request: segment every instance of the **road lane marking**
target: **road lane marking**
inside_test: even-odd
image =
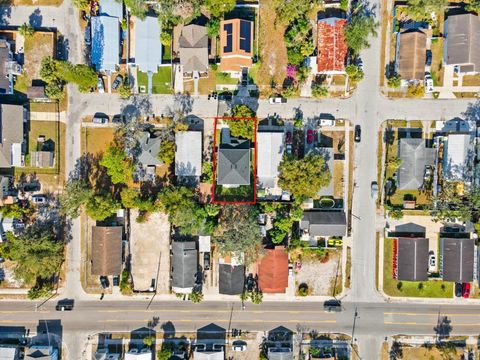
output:
[[[423,313],[403,312],[384,312],[384,315],[391,315],[412,316],[434,316],[438,317],[439,316],[443,317],[447,316],[456,317],[480,317],[480,313],[437,313]]]
[[[428,326],[436,326],[440,325],[436,322],[434,323],[410,322],[402,322],[384,321],[384,324],[389,325],[407,325]],[[462,327],[475,327],[480,326],[480,323],[459,323],[451,322],[450,324],[453,328],[461,326]]]
[[[0,314],[10,314],[27,313],[34,313],[36,312],[33,310],[14,310],[10,311],[0,311]],[[40,310],[35,313],[51,313],[49,312],[51,311],[44,310]]]
[[[30,324],[37,324],[40,322],[38,321],[34,321],[24,320],[26,321],[18,320],[0,320],[0,324],[25,324],[29,323]]]
[[[148,310],[136,309],[114,310],[110,310],[98,309],[97,312],[102,313],[123,313],[127,312],[138,313],[161,313],[165,312],[170,313],[174,311],[178,313],[223,313],[230,314],[233,310],[176,310],[170,309]],[[274,313],[289,314],[298,314],[296,315],[305,314],[323,314],[326,316],[335,316],[335,314],[322,311],[312,311],[290,310],[268,310],[264,311],[258,310],[242,310],[241,313],[258,314]],[[241,312],[234,309],[233,313],[235,314]]]
[[[216,323],[279,323],[283,322],[296,323],[336,323],[336,320],[294,320],[296,319],[288,320],[263,320],[259,319],[247,320],[225,320],[227,319],[210,320],[198,319],[200,320],[184,319],[176,319],[175,320],[171,320],[174,324],[175,322],[192,323],[197,323],[205,321]],[[151,320],[149,319],[106,319],[104,320],[99,320],[96,322],[103,323],[111,323],[134,322],[147,322]]]

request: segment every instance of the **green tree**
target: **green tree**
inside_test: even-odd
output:
[[[35,33],[35,30],[32,25],[25,23],[23,23],[18,29],[19,34],[25,37],[29,37],[34,35],[33,34]]]
[[[244,252],[246,265],[256,260],[260,252],[262,237],[257,221],[258,212],[255,208],[249,205],[242,205],[228,204],[222,207],[219,219],[219,227],[213,238],[218,250],[222,255],[226,255],[237,252]]]
[[[23,206],[19,203],[13,203],[15,204],[10,204],[0,207],[0,212],[4,218],[13,218],[22,219],[22,218],[31,216],[34,212],[34,209],[28,204],[25,206]]]
[[[124,2],[131,15],[132,15],[142,20],[143,20],[147,17],[146,16],[148,9],[146,4],[144,0],[125,0]]]
[[[82,205],[86,204],[89,200],[94,194],[93,190],[89,187],[87,183],[81,180],[69,180],[65,186],[63,191],[60,197],[60,207],[61,213],[70,217],[75,218],[79,217],[79,211]]]
[[[106,192],[101,194],[97,194],[93,196],[87,201],[86,206],[86,212],[88,216],[95,220],[101,221],[114,214],[121,208],[121,203],[114,199],[110,193]]]
[[[211,203],[205,206],[205,210],[208,216],[211,217],[216,217],[219,213],[221,209],[220,205],[219,205]]]
[[[378,24],[375,21],[373,17],[369,16],[358,15],[352,17],[351,21],[346,25],[345,30],[345,39],[349,47],[353,54],[359,54],[362,49],[371,47],[369,42],[367,38],[371,35],[374,36],[378,35],[376,29]]]
[[[235,106],[234,107],[232,110],[232,115],[233,117],[244,118],[251,118],[255,116],[255,112],[248,107],[247,105],[240,104]]]
[[[292,22],[301,17],[304,17],[312,8],[314,6],[319,3],[319,1],[305,0],[276,0],[276,9],[277,17],[283,22],[287,24]]]
[[[48,83],[45,87],[45,94],[46,94],[48,98],[55,100],[59,100],[64,98],[65,94],[64,89],[62,84],[58,82],[53,82],[55,83]]]
[[[84,64],[80,64],[74,65],[69,62],[65,61],[58,61],[58,67],[60,76],[64,81],[74,83],[77,85],[80,92],[88,92],[97,85],[98,78],[96,73],[94,69],[89,66]]]
[[[31,227],[26,229],[21,235],[16,236],[9,232],[6,233],[7,241],[0,245],[0,255],[15,262],[14,272],[17,279],[21,279],[27,284],[40,284],[44,282],[50,282],[52,278],[59,270],[63,260],[63,242],[57,240],[51,232],[45,229],[35,227]]]
[[[346,12],[348,11],[348,7],[349,1],[347,0],[340,0],[340,9]]]
[[[220,28],[220,19],[218,18],[211,18],[207,24],[206,26],[207,30],[207,33],[209,37],[214,38],[218,36]]]
[[[194,303],[200,303],[203,299],[203,293],[198,291],[193,291],[189,296],[191,302]]]
[[[469,11],[477,13],[477,16],[480,12],[480,0],[470,0],[466,7],[466,10]]]
[[[311,356],[311,357],[316,358],[320,357],[321,353],[321,352],[320,348],[316,347],[310,347],[309,352]]]
[[[162,45],[166,47],[170,47],[170,46],[172,42],[172,35],[169,31],[165,31],[164,29],[160,35],[160,40]]]
[[[172,351],[171,348],[165,346],[165,344],[162,345],[163,348],[157,352],[157,359],[160,360],[170,360],[172,355]]]
[[[100,160],[99,164],[103,166],[107,169],[107,173],[111,178],[113,184],[127,183],[132,181],[133,175],[134,167],[130,159],[126,158],[126,152],[116,144],[111,144],[107,149]]]
[[[130,97],[131,95],[132,90],[131,85],[128,76],[126,74],[124,82],[122,83],[118,89],[118,92],[121,98],[126,99]]]
[[[77,8],[80,10],[88,10],[88,9],[90,5],[90,1],[88,0],[72,0],[72,4]]]
[[[28,290],[28,291],[27,295],[28,299],[33,300],[41,298],[46,298],[51,296],[52,294],[53,287],[50,281],[46,283],[36,284],[35,286]]]
[[[205,6],[208,11],[212,17],[217,18],[222,18],[224,14],[233,10],[236,4],[236,0],[205,0]]]
[[[143,344],[148,347],[150,348],[155,343],[156,337],[152,335],[148,335],[150,336],[146,336],[143,340]]]
[[[390,211],[389,212],[389,217],[390,217],[397,220],[402,219],[404,214],[403,215],[403,211],[400,209],[394,209]]]
[[[139,191],[135,189],[131,188],[125,188],[121,190],[120,195],[122,203],[123,208],[134,208],[138,206]]]
[[[414,20],[418,21],[427,20],[431,20],[431,13],[439,13],[444,14],[445,10],[449,4],[449,0],[407,0],[407,7],[408,15]]]
[[[409,85],[407,91],[407,97],[412,97],[419,98],[423,97],[425,93],[425,89],[423,85],[422,84],[412,85]]]
[[[328,87],[315,83],[313,83],[312,86],[312,96],[316,98],[323,98],[327,97],[329,93],[328,88]]]
[[[58,75],[58,69],[56,60],[51,57],[44,57],[41,62],[39,73],[42,80],[49,84],[54,83],[60,81],[60,79]]]
[[[281,93],[281,95],[285,98],[293,98],[298,96],[299,95],[299,91],[298,87],[294,84],[291,84],[283,89]]]
[[[255,304],[261,304],[263,300],[263,293],[260,291],[252,291],[250,295],[252,303]]]
[[[164,140],[166,141],[162,141],[160,151],[158,155],[159,160],[163,162],[165,165],[169,166],[174,162],[175,156],[175,152],[176,148],[175,146],[175,142],[170,140]]]
[[[202,182],[209,183],[211,183],[213,175],[212,164],[211,162],[204,162],[202,165]]]
[[[363,80],[364,74],[357,65],[353,64],[351,64],[346,66],[345,70],[351,82],[356,83],[357,83],[362,80]]]
[[[319,190],[323,187],[328,185],[331,175],[326,165],[324,158],[320,155],[308,155],[301,159],[289,159],[285,157],[280,164],[279,169],[279,186],[283,189],[288,191],[296,198],[311,198],[315,197]]]
[[[401,85],[401,79],[400,75],[396,74],[394,74],[387,79],[387,84],[389,88],[399,88]]]

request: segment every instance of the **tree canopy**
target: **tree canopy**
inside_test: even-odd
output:
[[[159,160],[163,162],[165,165],[169,166],[174,162],[175,158],[175,142],[170,140],[164,140],[166,141],[162,141],[160,151],[158,155]]]
[[[107,169],[107,173],[111,178],[112,184],[118,184],[122,183],[125,184],[131,181],[133,177],[134,167],[130,159],[127,158],[127,154],[122,148],[115,144],[111,144],[107,149],[100,160],[99,164],[103,166]]]
[[[376,28],[377,24],[372,16],[361,15],[357,15],[352,17],[351,21],[346,25],[345,30],[345,39],[349,48],[353,54],[359,54],[362,49],[371,47],[368,38],[371,35],[376,36],[377,34]]]
[[[110,193],[106,192],[91,196],[88,200],[86,204],[86,212],[88,216],[95,220],[101,221],[114,214],[121,208],[121,204],[116,200],[113,197]]]
[[[212,17],[217,18],[221,18],[224,14],[233,10],[236,4],[236,0],[205,0],[205,6],[208,11]]]
[[[409,16],[414,20],[419,21],[426,20],[430,20],[432,13],[443,13],[449,4],[449,0],[407,0],[407,11]]]
[[[70,217],[75,218],[79,217],[79,210],[81,206],[87,203],[89,199],[93,196],[94,192],[87,183],[81,180],[69,180],[65,186],[64,190],[60,196],[60,209],[62,213]]]
[[[147,6],[144,0],[125,0],[124,2],[131,15],[132,15],[142,20],[146,18],[147,10],[148,12]]]
[[[253,119],[251,120],[228,120],[227,122],[231,132],[231,135],[235,137],[241,137],[247,139],[253,140],[254,136],[254,123]],[[248,106],[244,105],[236,105],[232,110],[232,116],[236,118],[242,119],[246,119],[253,118],[255,114]]]
[[[331,176],[330,172],[327,170],[324,158],[320,155],[308,155],[301,159],[297,160],[284,157],[279,167],[279,186],[283,189],[289,191],[295,198],[314,198],[318,192],[322,187],[327,186],[330,180]]]
[[[480,12],[480,0],[470,0],[466,7],[467,11],[477,12],[477,16]]]
[[[20,235],[16,236],[9,232],[6,233],[7,241],[3,243],[0,248],[0,255],[15,262],[14,272],[16,277],[25,281],[26,283],[31,285],[38,282],[46,281],[50,281],[52,277],[60,268],[63,258],[63,243],[55,239],[53,233],[44,229],[29,227]]]

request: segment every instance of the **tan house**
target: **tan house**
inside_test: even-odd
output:
[[[425,75],[426,49],[427,36],[423,31],[417,30],[409,30],[399,34],[399,39],[398,37],[399,45],[397,51],[397,70],[403,81],[404,80],[423,80]]]
[[[179,39],[179,49],[180,63],[183,69],[184,76],[192,76],[194,72],[198,72],[200,76],[208,74],[208,38],[206,28],[202,26],[192,24],[187,26],[183,27],[181,35]]]
[[[220,54],[221,58],[220,67],[220,71],[240,75],[243,68],[250,68],[253,63],[253,22],[251,21],[240,19],[232,19],[228,20],[225,20],[220,23]]]
[[[93,226],[92,230],[91,271],[92,275],[108,276],[109,275],[119,275],[122,271],[122,242],[123,228],[120,226]]]

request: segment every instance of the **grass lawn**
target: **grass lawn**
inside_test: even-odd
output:
[[[431,72],[433,81],[435,86],[443,86],[443,76],[444,70],[442,67],[443,45],[443,38],[439,38],[432,42],[431,47],[432,55],[432,59]]]
[[[433,347],[429,348],[425,347],[412,347],[402,346],[403,359],[427,360],[439,360],[448,359],[451,357],[445,357],[444,351],[440,351],[437,347]],[[459,356],[463,353],[463,349],[456,349],[454,353]]]
[[[158,68],[158,72],[153,75],[152,83],[152,94],[171,94],[172,92],[171,66],[163,66]],[[137,71],[138,86],[145,86],[145,88],[148,88],[148,74],[140,71]]]
[[[451,298],[453,295],[453,283],[441,281],[440,280],[420,282],[408,281],[399,281],[393,278],[392,266],[393,246],[393,239],[387,237],[384,241],[384,253],[383,276],[383,290],[387,295],[395,297],[418,297],[441,298]],[[398,283],[402,283],[401,290],[398,289]],[[420,283],[424,284],[422,289],[418,288]]]
[[[351,284],[351,248],[349,247],[347,247],[347,255],[346,264],[345,275],[346,273],[345,286],[346,288],[350,288]]]
[[[478,75],[467,75],[463,76],[462,86],[480,86],[480,74],[476,74]]]
[[[219,85],[223,85],[221,84],[228,85],[234,85],[238,84],[239,80],[240,79],[232,78],[230,75],[230,74],[222,72],[216,72],[215,74],[216,84]]]
[[[162,46],[162,60],[165,61],[170,61],[171,59],[171,49],[169,46],[168,48],[163,45]]]
[[[430,198],[430,193],[422,192],[421,192],[417,190],[396,190],[394,194],[391,196],[389,198],[392,205],[402,205],[404,200],[405,195],[411,195],[410,199],[411,198],[413,197],[416,201],[417,206],[418,205],[427,205],[431,203]]]
[[[29,106],[30,110],[30,112],[56,112],[57,110],[57,103],[53,102],[30,102]]]
[[[398,153],[398,133],[396,128],[392,128],[391,130],[393,134],[392,133],[392,138],[391,143],[386,144],[386,152],[387,150],[385,161],[386,161],[385,168],[385,179],[388,179],[393,176],[394,172],[394,168],[387,166],[391,160],[392,160],[397,157]]]
[[[82,152],[86,152],[94,154],[103,153],[107,146],[113,141],[115,132],[115,128],[92,128],[86,127],[81,129],[81,140]]]
[[[333,75],[332,83],[330,84],[335,85],[345,85],[346,83],[346,76],[344,75]]]

